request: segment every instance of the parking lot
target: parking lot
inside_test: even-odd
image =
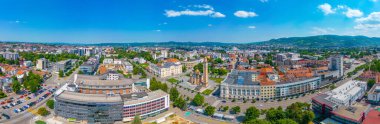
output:
[[[13,117],[21,114],[27,112],[27,110],[44,100],[50,96],[55,90],[55,88],[47,87],[43,87],[35,93],[26,92],[25,94],[17,95],[16,95],[12,97],[7,97],[7,99],[2,99],[0,102],[1,105],[0,110],[1,117],[0,121],[9,120],[7,119],[12,119]]]

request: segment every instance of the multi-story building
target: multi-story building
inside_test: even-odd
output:
[[[364,115],[362,114],[364,113],[368,110],[368,106],[364,106],[360,105],[355,101],[363,97],[367,88],[366,83],[366,82],[355,80],[351,80],[329,92],[322,94],[320,94],[312,98],[312,106],[313,110],[319,113],[325,115],[333,117],[331,118],[333,119],[343,123],[360,123],[363,119]]]
[[[0,55],[4,58],[10,60],[17,60],[19,58],[19,54],[18,53],[8,52],[0,52]]]
[[[86,62],[79,66],[79,70],[84,74],[93,75],[96,71],[99,65],[99,59],[94,57],[92,57],[88,59],[87,62]]]
[[[81,74],[76,75],[74,83],[78,85],[78,88],[79,92],[87,94],[125,94],[132,93],[134,90],[134,83],[137,82],[144,82],[140,80],[131,79],[127,79],[120,76],[118,80],[115,80],[113,73],[107,73],[101,76],[79,75]],[[112,80],[107,80],[107,79],[111,79]]]
[[[42,70],[46,69],[48,66],[48,60],[44,58],[40,58],[42,59],[38,59],[37,62],[36,68]]]
[[[64,91],[63,92],[55,96],[55,100],[54,111],[56,115],[66,118],[73,118],[77,120],[87,121],[89,123],[107,123],[111,124],[117,121],[121,121],[123,117],[122,112],[123,105],[123,101],[119,94],[112,95],[102,94],[85,94],[76,92]]]
[[[183,66],[185,66],[188,70],[193,69],[193,67],[199,63],[201,62],[198,60],[194,60],[192,61],[183,61],[181,62]]]
[[[369,102],[372,104],[379,105],[380,103],[380,83],[376,83],[369,91],[368,93],[368,97],[367,97]]]
[[[149,67],[150,71],[151,72],[155,75],[162,78],[163,77],[174,76],[182,73],[182,66],[178,59],[174,59],[173,58],[166,60],[166,62],[157,64],[149,63]]]
[[[170,103],[170,99],[168,94],[160,90],[149,92],[138,92],[127,94],[87,94],[81,93],[76,90],[77,86],[74,84],[66,84],[60,89],[56,93],[54,98],[55,102],[54,110],[56,115],[66,118],[73,118],[77,120],[84,121],[88,123],[113,123],[117,121],[122,121],[127,122],[132,120],[137,114],[143,119],[157,115],[168,110]]]
[[[329,58],[329,70],[334,71],[336,71],[336,76],[339,77],[343,77],[344,73],[343,58],[343,56],[337,55],[335,56],[333,56]]]
[[[335,103],[341,106],[348,106],[353,104],[351,103],[355,103],[356,100],[363,97],[367,89],[367,87],[366,82],[355,80],[351,80],[340,86],[331,91],[330,94],[331,95],[330,100]]]
[[[58,61],[55,67],[55,69],[58,73],[61,69],[64,73],[65,72],[71,69],[73,66],[75,62],[74,61],[76,60],[69,59],[68,60],[64,60],[59,62]]]
[[[294,77],[294,79],[285,81],[279,78],[279,76],[272,72],[268,67],[267,69],[262,69],[261,72],[253,70],[232,70],[222,82],[220,86],[221,92],[219,97],[226,98],[236,98],[259,99],[270,99],[288,97],[292,96],[296,96],[316,89],[320,87],[321,78],[317,76],[311,76],[307,78],[298,78]]]
[[[139,115],[142,119],[152,116],[154,116],[163,112],[167,111],[169,108],[169,95],[161,90],[160,90],[155,91],[146,93],[144,92],[130,94],[122,95],[123,99],[124,99],[123,114],[123,121],[132,121],[134,117],[134,116]]]

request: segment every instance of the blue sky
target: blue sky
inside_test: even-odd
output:
[[[176,41],[189,41],[202,42],[206,41],[227,42],[253,42],[282,37],[305,36],[326,34],[380,36],[380,0],[37,0],[0,0],[0,40],[15,41],[48,42],[74,42],[88,43],[111,42],[153,42]]]

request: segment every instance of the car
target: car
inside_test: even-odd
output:
[[[2,106],[3,109],[8,109],[4,106]]]
[[[23,106],[23,108],[27,109],[31,106],[28,105],[24,105],[26,106]]]
[[[31,106],[35,105],[36,102],[31,102],[28,104],[27,105]]]
[[[27,110],[23,108],[19,108],[20,112],[25,111],[23,110]]]
[[[14,109],[14,112],[17,113],[20,111],[18,109]]]
[[[10,118],[10,116],[6,114],[3,113],[2,116],[6,118],[8,121]]]

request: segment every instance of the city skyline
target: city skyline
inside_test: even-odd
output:
[[[242,0],[234,1],[224,1],[220,2],[203,0],[199,1],[180,1],[174,0],[162,2],[156,1],[121,1],[117,0],[104,2],[100,1],[40,1],[39,3],[24,0],[8,1],[0,1],[0,40],[5,41],[40,42],[91,43],[128,42],[164,42],[169,41],[190,42],[236,42],[243,43],[270,40],[274,38],[306,36],[329,34],[346,35],[361,35],[373,37],[379,37],[380,21],[380,2],[376,0],[346,1],[331,1],[327,0],[309,1],[300,1],[290,0],[286,1],[268,0],[258,0],[246,1]]]

